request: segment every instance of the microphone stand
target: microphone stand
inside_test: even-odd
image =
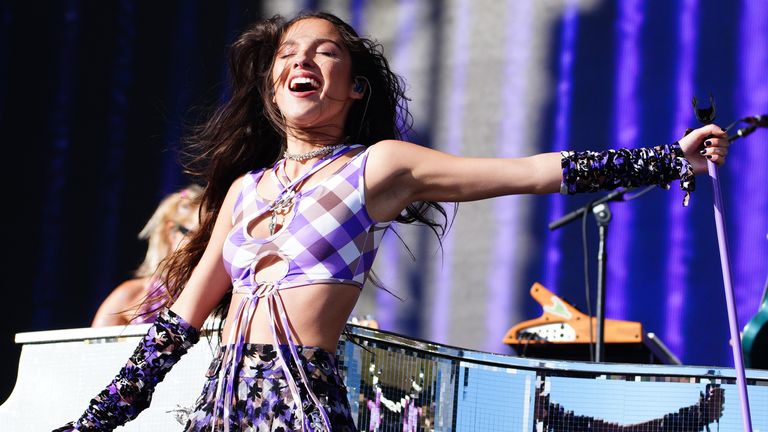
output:
[[[731,276],[729,252],[725,224],[725,210],[719,176],[718,168],[712,161],[707,161],[708,173],[713,185],[714,206],[714,213],[721,265],[731,340],[731,345],[742,416],[743,428],[744,432],[752,432],[751,413],[749,402],[742,348],[741,338],[738,326],[738,319]],[[727,137],[729,144],[740,138],[745,137],[753,132],[759,127],[766,127],[766,115],[743,118],[731,124],[726,130],[731,129],[737,122],[748,122],[748,126],[738,129],[736,133]],[[696,99],[693,100],[694,109],[697,119],[703,123],[711,123],[714,119],[714,99],[710,96],[711,106],[711,119],[702,118],[701,111],[696,108]]]
[[[555,230],[583,216],[587,212],[592,212],[598,225],[599,233],[597,298],[597,317],[595,348],[596,362],[604,362],[604,336],[607,253],[606,249],[608,228],[609,223],[612,218],[608,203],[612,201],[625,201],[624,196],[635,188],[616,190],[550,223],[549,230]],[[728,308],[731,334],[734,341],[739,341],[736,314],[730,278],[730,274],[722,199],[717,169],[714,163],[708,162],[708,169],[715,191],[715,215],[726,296]],[[751,422],[746,389],[741,344],[734,343],[734,358],[737,372],[745,431],[751,432]],[[760,115],[740,119],[728,126],[727,131],[740,122],[745,122],[749,125],[739,129],[732,135],[728,136],[729,142],[745,137],[761,127],[768,127],[768,115]],[[714,98],[710,96],[711,107],[706,109],[698,109],[696,98],[693,102],[696,117],[703,123],[712,123],[715,113]],[[644,194],[640,191],[634,198]]]
[[[606,282],[607,254],[607,235],[608,225],[612,217],[609,207],[607,203],[602,203],[592,207],[592,212],[597,222],[599,233],[598,265],[597,282],[598,291],[597,296],[597,318],[596,335],[595,356],[596,362],[603,362],[605,358],[604,349],[605,300],[606,294],[605,286]]]
[[[731,337],[732,353],[741,408],[743,427],[745,432],[752,432],[751,415],[748,396],[740,333],[738,327],[738,319],[731,276],[729,253],[725,228],[725,218],[723,201],[717,166],[713,162],[707,161],[708,174],[712,181],[714,200],[714,212],[725,295],[727,313],[729,321],[729,330]]]
[[[599,237],[598,260],[597,287],[597,319],[595,345],[595,362],[603,362],[605,358],[604,343],[605,304],[606,292],[607,242],[608,226],[613,216],[607,203],[614,201],[623,201],[625,194],[634,189],[618,189],[596,200],[591,201],[586,205],[565,215],[549,224],[549,229],[554,230],[582,217],[589,211],[593,214],[598,225]]]

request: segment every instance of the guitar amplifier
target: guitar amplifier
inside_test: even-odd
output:
[[[518,323],[509,330],[503,339],[504,343],[513,347],[519,356],[552,359],[590,361],[590,345],[594,342],[596,335],[596,318],[586,315],[538,283],[534,283],[530,290],[531,296],[543,307],[543,314],[538,318]],[[610,362],[653,364],[681,364],[680,360],[674,355],[654,333],[644,331],[640,322],[605,319],[604,334],[605,361]],[[590,321],[592,337],[590,339]]]

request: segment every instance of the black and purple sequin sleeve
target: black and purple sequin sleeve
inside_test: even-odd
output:
[[[76,429],[82,432],[91,431],[109,431],[133,419],[143,410],[149,406],[155,387],[164,378],[166,374],[199,339],[199,332],[176,314],[166,309],[161,312],[153,325],[141,341],[128,361],[111,383],[91,401],[89,406],[77,422],[56,430],[65,431]]]
[[[565,151],[561,153],[562,180],[561,194],[572,194],[614,189],[618,187],[633,187],[655,185],[668,189],[671,182],[679,179],[681,188],[685,192],[684,205],[688,204],[690,193],[695,190],[695,179],[693,169],[685,158],[679,143],[648,148],[608,150],[600,152],[592,151]]]

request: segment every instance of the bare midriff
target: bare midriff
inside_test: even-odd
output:
[[[334,353],[345,325],[360,295],[360,287],[354,284],[334,283],[320,283],[282,289],[270,295],[279,296],[284,306],[294,345],[316,346]],[[272,323],[267,298],[263,297],[258,299],[251,321],[245,334],[245,343],[275,344],[272,328],[275,326],[280,344],[289,343],[278,316],[273,317],[279,322]],[[265,239],[274,234],[280,234],[290,221],[294,206],[290,206],[284,213],[275,218],[275,232],[270,232],[268,228],[272,213],[267,212],[250,222],[248,226],[248,235],[254,239]],[[279,282],[285,275],[289,264],[283,259],[273,255],[261,257],[255,267],[256,274],[253,280],[266,282],[271,281]],[[316,178],[318,173],[333,173],[363,149],[350,151],[309,177],[306,185],[300,188],[312,188],[330,176],[326,175]],[[229,340],[231,328],[235,323],[233,319],[241,302],[248,295],[235,292],[232,298],[222,334],[227,344],[237,342]],[[260,180],[256,190],[257,195],[264,201],[273,201],[279,194],[278,186],[273,182],[263,180],[271,177],[269,171]],[[299,177],[298,173],[291,173],[295,177]]]
[[[293,343],[299,345],[320,347],[331,353],[335,353],[339,338],[360,294],[360,288],[350,284],[314,284],[279,290],[275,295],[279,295],[285,307],[289,325],[294,338]],[[253,317],[245,336],[246,343],[274,344],[273,329],[266,298],[260,298],[254,310]],[[227,317],[234,317],[239,303],[246,295],[234,293]],[[222,333],[224,338],[228,338],[233,324],[232,319],[227,319]],[[277,334],[281,344],[287,343],[287,339],[280,325],[276,325]],[[235,343],[226,339],[225,343],[230,344]]]

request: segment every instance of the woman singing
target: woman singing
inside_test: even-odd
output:
[[[217,305],[227,310],[220,349],[209,370],[208,379],[184,430],[357,431],[333,354],[373,263],[382,235],[392,223],[422,223],[439,232],[440,225],[429,217],[435,211],[446,213],[438,203],[472,201],[510,194],[574,193],[649,184],[667,185],[677,179],[685,190],[692,190],[694,174],[705,171],[707,159],[722,165],[729,149],[725,133],[714,124],[693,131],[673,144],[641,149],[540,154],[521,158],[462,158],[399,140],[398,116],[407,116],[402,80],[392,72],[378,45],[358,35],[349,25],[329,13],[309,13],[287,21],[278,16],[256,24],[240,36],[229,52],[233,95],[192,137],[190,171],[205,182],[202,204],[206,211],[199,228],[169,262],[166,285],[177,300],[165,309],[113,382],[91,402],[84,415],[61,430],[107,431],[134,418],[148,404],[155,385],[198,338],[198,330]]]

